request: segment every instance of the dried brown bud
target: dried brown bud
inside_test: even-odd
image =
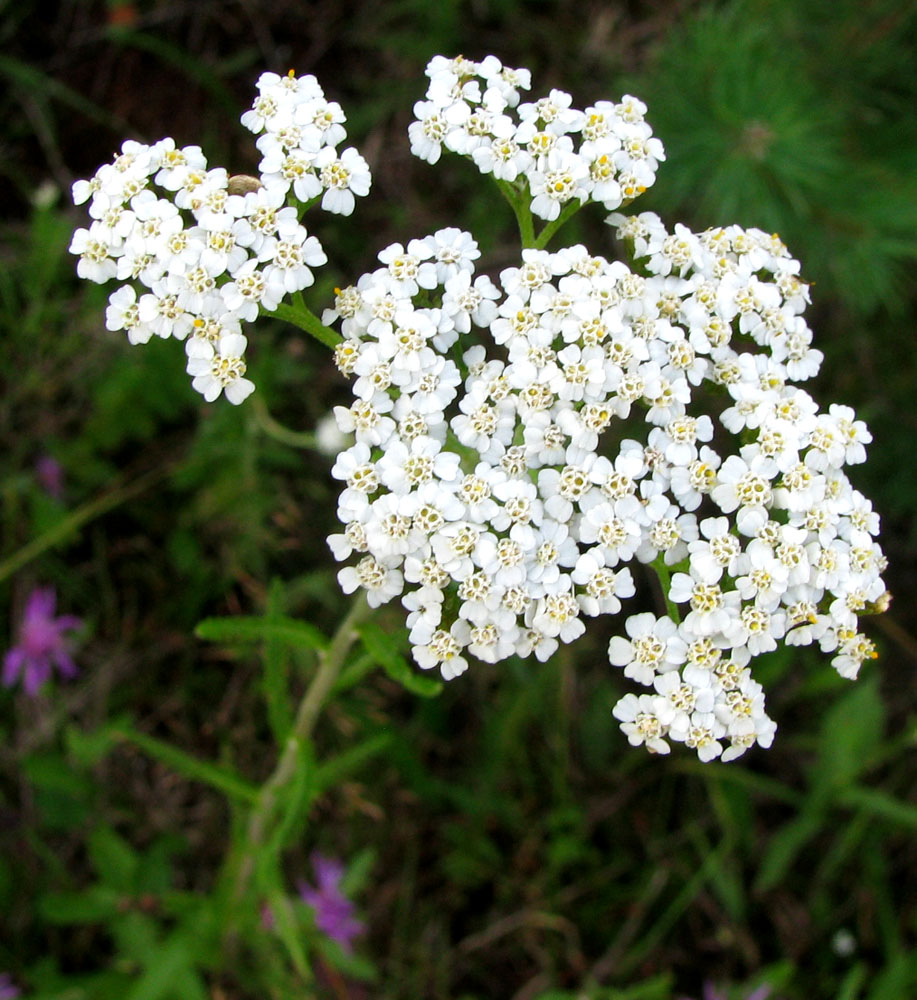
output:
[[[229,195],[242,195],[259,190],[263,186],[260,180],[254,176],[241,174],[243,175],[234,175],[229,178],[227,187]]]

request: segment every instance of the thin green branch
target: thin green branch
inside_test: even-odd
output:
[[[357,637],[356,626],[371,613],[364,594],[360,592],[355,598],[350,611],[335,633],[328,648],[320,652],[317,670],[299,705],[292,729],[274,771],[261,788],[256,803],[249,816],[245,840],[246,848],[238,870],[235,893],[237,899],[244,897],[259,852],[263,849],[285,791],[295,777],[303,743],[309,739],[320,712],[340,673],[349,650]]]
[[[655,571],[660,583],[667,612],[670,618],[677,624],[681,622],[681,616],[678,607],[671,599],[669,595],[671,582],[671,576],[669,568],[665,563],[664,559],[664,555],[660,553],[654,561],[648,565]]]
[[[56,524],[0,562],[0,582],[11,576],[30,561],[74,534],[87,523],[125,502],[141,494],[171,473],[175,464],[171,462],[145,473],[134,480],[88,501],[73,511]]]
[[[523,249],[536,247],[533,218],[530,210],[529,203],[528,190],[521,191],[509,182],[495,178],[494,179],[499,189],[511,206],[516,217]]]
[[[315,433],[295,431],[279,423],[269,412],[265,403],[262,398],[256,395],[252,401],[252,408],[255,420],[260,430],[273,439],[293,447],[311,449],[315,449],[317,447]]]
[[[279,303],[276,309],[271,311],[263,310],[264,314],[291,323],[309,334],[326,346],[333,348],[337,346],[343,339],[338,333],[321,322],[317,316],[306,306],[301,294],[297,293],[293,298],[293,304]]]
[[[544,249],[557,231],[582,207],[584,203],[574,199],[566,205],[560,213],[557,219],[547,223],[539,234],[533,245],[538,249]]]

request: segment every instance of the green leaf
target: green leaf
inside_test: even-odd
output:
[[[349,859],[346,871],[341,881],[341,891],[350,898],[358,894],[368,884],[371,871],[377,859],[377,851],[372,846],[363,849]]]
[[[194,944],[184,933],[174,933],[158,947],[136,985],[124,995],[124,1000],[158,1000],[166,996],[178,996],[175,986],[176,979],[193,967],[195,951]]]
[[[813,771],[813,784],[824,787],[839,788],[850,785],[871,763],[881,746],[884,723],[884,710],[878,691],[877,678],[873,675],[862,680],[832,707],[825,717],[819,738],[820,754]]]
[[[361,767],[365,762],[388,748],[393,740],[392,734],[383,732],[373,736],[339,755],[323,762],[318,768],[316,778],[316,792],[323,791],[338,784],[347,776]]]
[[[823,815],[819,809],[802,814],[781,828],[770,840],[759,870],[754,886],[756,892],[762,892],[772,888],[781,881],[805,845],[821,831]]]
[[[266,641],[264,653],[264,672],[262,688],[267,706],[269,724],[278,744],[282,743],[290,731],[293,722],[290,696],[288,686],[288,658],[286,645],[274,635]],[[269,589],[264,620],[273,625],[281,621],[283,617],[284,588],[281,581],[273,580]]]
[[[194,630],[197,637],[205,640],[227,643],[261,641],[273,641],[297,648],[325,649],[329,640],[320,630],[307,622],[283,616],[272,618],[239,616],[203,619]]]
[[[904,802],[878,789],[871,789],[854,786],[843,791],[838,798],[841,804],[848,807],[860,809],[882,819],[908,827],[917,828],[917,806]]]
[[[335,968],[349,978],[365,982],[376,982],[379,977],[376,967],[368,959],[355,953],[345,952],[338,942],[323,936],[315,944],[326,960]]]
[[[205,783],[229,796],[251,803],[257,799],[258,789],[235,773],[221,766],[200,760],[169,744],[131,728],[123,727],[117,731],[120,738],[137,746],[149,755],[171,767],[188,778]]]
[[[23,761],[22,770],[30,784],[38,790],[59,794],[71,799],[86,799],[92,794],[94,786],[91,780],[83,774],[74,774],[72,768],[63,756],[56,754],[44,754],[30,757]]]
[[[283,791],[284,796],[276,807],[281,816],[265,853],[278,857],[285,847],[294,840],[310,805],[319,791],[319,786],[313,747],[311,741],[302,741],[298,748],[298,759],[293,780]]]
[[[373,622],[368,622],[360,626],[359,631],[364,646],[367,651],[391,678],[413,693],[425,697],[435,697],[441,692],[443,685],[441,681],[417,674],[410,666],[398,650],[397,645],[397,638],[384,631],[379,625]]]
[[[87,848],[94,868],[101,881],[121,893],[130,894],[135,891],[135,881],[139,863],[139,857],[136,851],[110,827],[103,826],[94,830],[88,839]]]
[[[92,767],[100,762],[120,740],[118,731],[131,724],[128,716],[121,716],[108,724],[90,732],[86,732],[75,725],[67,725],[64,730],[64,740],[69,756],[77,763],[86,767]]]
[[[62,893],[50,893],[39,897],[37,904],[38,913],[51,924],[67,925],[101,923],[118,916],[119,906],[124,896],[111,887],[96,884],[82,892]]]
[[[268,904],[273,915],[275,931],[285,946],[294,967],[304,977],[308,977],[310,973],[308,961],[302,942],[303,938],[302,929],[296,919],[290,900],[281,891],[269,896]]]

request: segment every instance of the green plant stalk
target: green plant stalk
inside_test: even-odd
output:
[[[301,432],[295,431],[283,425],[271,416],[263,399],[256,395],[251,401],[255,422],[259,429],[268,436],[279,442],[298,448],[316,449],[316,435],[311,432]]]
[[[659,580],[661,586],[667,612],[670,618],[677,624],[681,622],[681,616],[677,606],[669,597],[671,575],[669,569],[664,560],[664,556],[660,553],[654,561],[649,564],[656,574]]]
[[[0,563],[0,582],[10,577],[30,561],[61,542],[91,521],[123,503],[141,494],[173,471],[174,463],[168,463],[142,475],[135,480],[92,499],[79,507],[51,528],[16,551]]]
[[[265,315],[280,319],[291,324],[308,333],[324,345],[333,348],[337,346],[343,339],[337,332],[324,324],[320,320],[306,305],[300,292],[293,296],[292,304],[280,302],[274,311],[262,310]]]
[[[540,249],[544,249],[557,231],[585,204],[573,198],[562,210],[557,219],[547,223],[539,234],[534,243],[535,248]]]
[[[529,206],[527,192],[520,192],[509,182],[494,178],[496,184],[512,208],[518,224],[522,248],[536,248],[533,218]]]
[[[257,855],[265,846],[284,792],[295,778],[301,745],[310,738],[319,714],[340,673],[349,650],[357,637],[356,626],[370,614],[370,608],[362,592],[357,595],[348,614],[335,633],[329,646],[319,654],[318,668],[299,705],[292,728],[274,771],[260,789],[257,799],[249,815],[244,841],[244,851],[235,880],[235,900],[243,898],[254,870]]]

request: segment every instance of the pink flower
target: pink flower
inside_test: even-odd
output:
[[[316,927],[329,938],[338,942],[345,951],[352,951],[351,939],[363,932],[363,923],[354,917],[354,904],[344,896],[339,886],[344,870],[342,863],[315,852],[311,858],[318,885],[317,889],[304,882],[299,883],[300,897],[313,909]]]
[[[3,686],[11,687],[22,676],[24,691],[32,697],[50,677],[55,666],[62,677],[71,678],[77,674],[77,668],[70,654],[71,642],[63,633],[82,627],[82,620],[72,615],[55,616],[56,597],[54,587],[34,588],[28,599],[19,629],[18,642],[5,654],[2,676]]]

